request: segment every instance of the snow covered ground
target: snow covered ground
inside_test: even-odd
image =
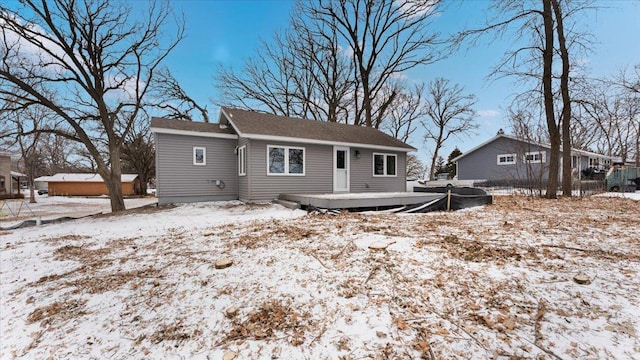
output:
[[[40,195],[36,194],[36,203],[29,203],[28,197],[24,200],[14,200],[0,201],[0,226],[8,226],[8,223],[14,223],[37,217],[44,219],[51,219],[65,216],[72,217],[80,217],[95,214],[111,212],[110,201],[107,196],[93,197],[71,197]],[[141,197],[139,198],[128,198],[124,199],[126,208],[136,208],[158,202],[155,197]]]
[[[206,203],[143,209],[122,214],[108,214],[64,223],[0,232],[0,354],[2,358],[143,358],[280,359],[495,358],[629,359],[640,358],[640,252],[640,202],[632,199],[599,197],[553,200],[500,196],[494,205],[448,213],[315,215],[270,204]],[[217,260],[233,259],[233,266],[216,270]],[[588,284],[577,284],[575,276],[584,275]]]

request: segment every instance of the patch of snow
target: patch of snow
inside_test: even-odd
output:
[[[621,198],[631,199],[633,200],[640,201],[640,191],[636,191],[634,192],[608,192],[600,194],[595,195],[593,196],[600,197]]]

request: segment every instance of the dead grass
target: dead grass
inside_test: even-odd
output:
[[[69,281],[64,285],[75,287],[75,292],[80,293],[97,294],[109,291],[115,291],[127,285],[134,290],[139,286],[130,284],[132,282],[144,282],[148,279],[156,279],[162,276],[160,271],[153,268],[146,268],[146,269],[130,271],[122,271],[100,275],[102,274],[89,273],[83,277]]]
[[[422,358],[467,358],[471,353],[518,359],[525,353],[554,358],[553,337],[562,334],[564,323],[601,320],[620,336],[637,336],[633,322],[622,320],[613,323],[619,310],[590,305],[588,295],[564,294],[560,285],[570,283],[577,269],[594,269],[591,276],[617,275],[605,280],[608,287],[600,292],[613,294],[636,285],[640,224],[637,200],[594,198],[548,200],[513,196],[496,197],[493,205],[470,211],[416,215],[359,214],[309,215],[289,221],[260,221],[220,226],[196,233],[179,228],[168,229],[164,236],[154,240],[143,237],[109,240],[97,248],[89,238],[71,235],[45,240],[73,242],[54,249],[53,259],[80,263],[68,271],[44,276],[28,285],[41,296],[62,294],[69,298],[39,307],[34,297],[27,298],[27,305],[36,307],[27,315],[27,323],[40,323],[43,331],[62,331],[64,323],[87,314],[83,296],[125,291],[122,319],[182,309],[182,300],[203,293],[220,298],[252,298],[223,319],[214,332],[198,321],[213,312],[221,313],[223,309],[189,309],[196,313],[170,321],[165,317],[119,325],[135,340],[132,349],[170,341],[175,348],[204,338],[219,346],[256,341],[266,348],[281,341],[292,346],[310,349],[318,342],[331,343],[348,358],[360,346],[347,336],[334,335],[330,341],[321,337],[338,319],[348,324],[356,313],[371,309],[392,318],[387,331],[375,333],[379,344],[365,346],[360,358],[412,358],[417,351]],[[241,254],[230,271],[247,264],[258,270],[294,263],[304,268],[306,261],[319,261],[318,278],[303,277],[296,285],[319,293],[317,297],[333,296],[328,303],[302,303],[237,277],[230,284],[217,285],[226,273],[208,269],[223,253]],[[405,251],[390,250],[374,253],[356,246],[354,239],[374,236],[407,237],[412,245]],[[560,357],[565,358],[602,357],[596,345],[578,343]],[[469,352],[451,353],[451,343],[464,343]],[[185,280],[200,284],[189,291],[180,285]],[[337,301],[350,301],[346,309],[336,307]],[[491,276],[509,267],[503,278]],[[297,254],[314,256],[300,261]],[[543,300],[552,296],[563,301]]]
[[[86,301],[76,299],[72,299],[64,302],[57,301],[45,306],[42,306],[37,308],[27,316],[27,323],[31,323],[40,322],[41,326],[45,327],[53,324],[54,320],[61,322],[87,314],[84,308]]]
[[[291,303],[284,303],[279,300],[271,300],[261,304],[259,308],[251,312],[245,317],[233,315],[228,315],[233,325],[232,329],[228,332],[225,338],[225,342],[243,339],[252,339],[261,340],[284,334],[290,344],[297,346],[303,344],[305,340],[305,331],[310,324],[309,322],[310,314],[305,312],[301,314],[291,307]]]

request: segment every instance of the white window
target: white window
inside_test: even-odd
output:
[[[238,175],[241,176],[245,176],[246,174],[246,146],[243,146],[238,149]]]
[[[509,165],[516,164],[517,155],[515,153],[513,154],[503,154],[497,155],[497,165]]]
[[[546,161],[546,153],[543,151],[538,151],[534,152],[529,152],[525,153],[524,157],[524,161],[528,163],[545,163]]]
[[[373,153],[373,177],[388,176],[396,176],[397,172],[397,155],[393,154]]]
[[[202,166],[206,165],[206,148],[202,147],[193,147],[193,165],[198,165]]]
[[[305,176],[305,148],[299,147],[277,146],[267,145],[267,175],[284,175]]]

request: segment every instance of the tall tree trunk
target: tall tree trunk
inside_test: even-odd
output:
[[[435,179],[435,169],[438,153],[437,149],[436,149],[432,158],[431,164],[430,168],[429,181],[434,181]]]
[[[436,145],[434,151],[434,152],[431,163],[429,180],[434,182],[435,178],[435,168],[437,160],[439,154],[439,150],[442,146],[443,129],[441,127],[439,136],[436,141]]]
[[[550,0],[542,0],[543,4],[543,17],[545,41],[543,53],[543,78],[542,78],[545,113],[551,148],[550,149],[550,155],[546,194],[546,198],[555,199],[557,196],[560,144],[560,136],[555,119],[554,102],[554,96],[552,86],[552,68],[554,48],[554,25],[551,4]]]
[[[560,56],[562,61],[561,88],[563,107],[561,118],[562,130],[562,184],[563,196],[571,197],[572,193],[571,140],[570,132],[571,114],[571,103],[569,91],[569,77],[570,67],[568,50],[566,44],[566,40],[564,32],[562,12],[558,0],[551,0],[556,20],[556,28],[560,50]]]
[[[111,211],[114,212],[122,211],[126,209],[125,207],[122,189],[122,181],[121,177],[122,173],[121,169],[120,152],[119,148],[110,148],[110,155],[111,165],[110,167],[104,166],[104,163],[98,163],[98,172],[102,177],[109,192]]]
[[[35,198],[34,179],[32,174],[31,176],[30,174],[28,184],[29,182],[30,193],[29,202],[31,203],[35,203],[37,202]]]

